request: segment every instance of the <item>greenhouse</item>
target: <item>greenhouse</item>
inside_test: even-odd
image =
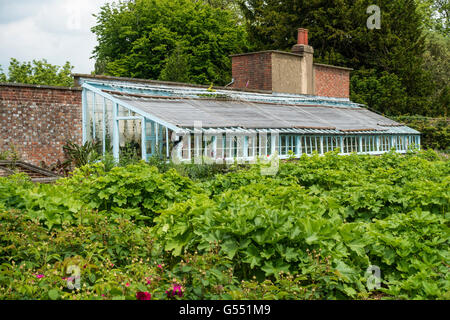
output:
[[[305,154],[323,154],[339,148],[341,154],[359,153],[372,154],[382,154],[393,149],[403,153],[410,149],[420,147],[420,133],[408,127],[382,116],[346,99],[294,94],[264,93],[243,91],[224,88],[214,90],[208,87],[152,81],[139,81],[101,76],[84,76],[77,79],[82,87],[83,142],[98,141],[101,154],[112,153],[117,160],[125,153],[134,153],[146,161],[153,155],[177,161],[201,163],[207,161],[213,162],[234,161],[250,162],[276,154],[280,158],[299,157]]]

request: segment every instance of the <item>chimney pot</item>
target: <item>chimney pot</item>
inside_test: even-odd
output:
[[[297,44],[304,45],[308,45],[308,29],[300,28],[298,28],[298,35]]]

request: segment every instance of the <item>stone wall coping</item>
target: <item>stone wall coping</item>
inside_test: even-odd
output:
[[[43,85],[33,84],[13,83],[7,82],[8,83],[2,82],[0,82],[0,87],[17,87],[21,88],[40,89],[48,89],[57,90],[76,91],[80,91],[83,90],[79,87],[74,87],[54,86]]]
[[[344,70],[349,71],[353,71],[354,69],[346,67],[330,65],[326,64],[318,63],[313,63],[314,66],[324,67],[327,68],[331,68]]]
[[[273,53],[282,54],[299,57],[303,57],[303,55],[301,54],[294,53],[285,51],[277,50],[262,50],[264,51],[259,51],[244,53],[230,55],[230,57],[234,57],[241,56],[258,54],[267,53]]]

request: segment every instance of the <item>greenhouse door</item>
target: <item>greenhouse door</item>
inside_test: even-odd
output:
[[[149,120],[145,120],[145,136],[143,140],[145,141],[145,160],[148,160],[148,158],[154,156],[158,156],[162,157],[165,153],[165,146],[166,132],[165,127],[153,121]]]

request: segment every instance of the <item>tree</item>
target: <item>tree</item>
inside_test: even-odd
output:
[[[424,64],[424,68],[429,75],[430,81],[433,87],[432,93],[430,95],[430,105],[428,115],[433,116],[442,116],[447,117],[450,103],[450,39],[449,35],[450,31],[450,2],[441,0],[416,0],[419,13],[422,17],[425,40],[425,49],[423,54]]]
[[[240,6],[240,0],[202,0],[202,2],[209,5],[214,8],[217,8],[223,10],[227,10],[231,12],[233,16],[233,17],[238,24],[240,24],[244,23],[244,21],[242,13]]]
[[[5,74],[4,75],[3,70],[0,64],[0,82],[7,82],[7,78]]]
[[[350,99],[369,106],[370,108],[385,114],[398,115],[409,113],[409,107],[407,102],[405,90],[401,83],[400,79],[394,74],[384,71],[379,75],[377,71],[373,69],[368,70],[364,69],[356,70],[351,78],[351,84],[352,90]],[[391,108],[391,106],[395,106],[395,108]]]
[[[92,29],[97,38],[98,42],[94,52],[98,67],[95,72],[116,76],[123,76],[148,79],[156,79],[168,76],[167,68],[173,66],[174,52],[177,45],[181,45],[183,54],[181,61],[187,60],[188,70],[187,78],[194,83],[207,84],[213,82],[219,85],[227,84],[231,77],[231,62],[228,55],[245,51],[247,47],[246,35],[244,26],[237,25],[232,12],[227,9],[215,8],[203,1],[183,0],[137,0],[104,5],[97,16],[97,23]]]
[[[430,31],[434,31],[439,33],[444,36],[448,37],[450,30],[450,2],[447,0],[416,0],[417,6],[419,12],[422,17],[424,28]]]
[[[434,31],[428,31],[426,39],[426,49],[424,53],[424,61],[425,69],[428,70],[434,89],[431,95],[432,103],[432,107],[430,111],[430,115],[435,116],[447,116],[450,103],[450,37],[445,37],[438,32]]]
[[[9,82],[31,84],[35,84],[57,86],[73,86],[73,78],[71,74],[73,67],[68,61],[62,66],[53,65],[48,63],[46,59],[38,60],[34,60],[31,62],[21,62],[14,58],[11,58],[8,70],[8,77],[0,71],[0,81]]]
[[[190,82],[189,75],[189,63],[188,65],[189,56],[184,53],[181,45],[180,44],[176,46],[173,52],[168,58],[163,69],[162,70],[159,79],[162,80],[167,81],[186,82]]]
[[[296,41],[297,27],[303,27],[310,30],[309,42],[314,48],[314,61],[351,67],[357,70],[370,70],[371,82],[375,76],[378,85],[392,83],[402,86],[396,89],[396,95],[403,92],[403,96],[397,98],[402,100],[399,109],[405,110],[403,106],[408,105],[408,113],[423,113],[428,109],[423,106],[429,103],[429,96],[432,91],[430,84],[430,74],[423,69],[424,38],[422,31],[421,17],[414,0],[376,1],[381,10],[381,29],[368,30],[366,23],[369,16],[365,11],[374,2],[370,0],[288,0],[284,1],[270,0],[249,0],[242,3],[242,9],[247,21],[247,28],[250,40],[256,45],[256,49],[274,49],[289,50]],[[384,99],[385,102],[373,101],[371,108],[388,113],[398,114],[397,106]],[[365,80],[356,72],[351,88],[354,98],[366,96],[370,93],[359,91],[369,87],[363,84],[358,86],[358,80]]]
[[[435,0],[433,4],[433,8],[435,9],[435,17],[436,25],[435,29],[441,33],[443,35],[448,37],[450,33],[450,2],[447,0]]]

